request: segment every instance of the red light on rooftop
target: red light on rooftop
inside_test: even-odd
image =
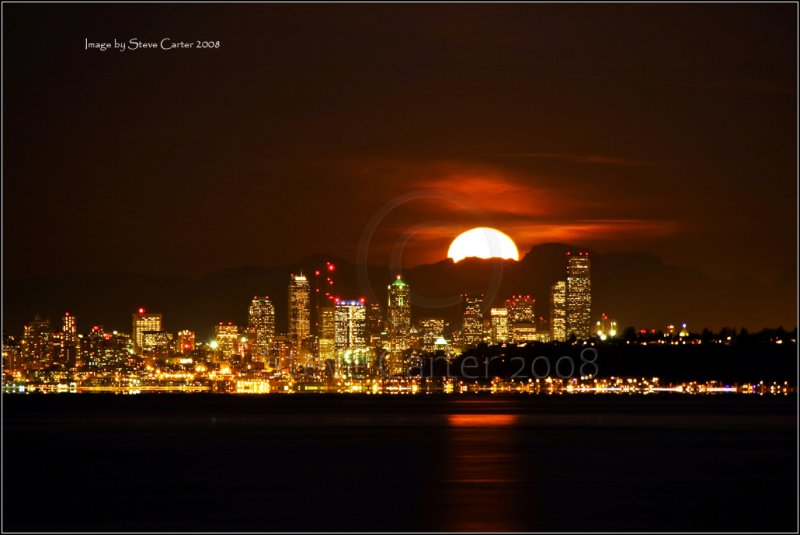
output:
[[[360,297],[360,299],[359,299],[361,303],[364,303],[365,302],[365,298],[364,297]]]
[[[566,251],[566,256],[570,256],[571,254],[572,253],[568,251],[567,253]]]
[[[66,317],[70,316],[70,313],[69,312],[65,312],[65,316],[68,316]]]
[[[98,331],[99,330],[99,326],[95,326],[97,325],[93,326],[92,330],[94,331]]]
[[[315,273],[316,276],[319,276],[320,274],[320,270],[316,270]]]
[[[145,311],[145,309],[143,308],[139,308],[138,311],[139,314],[143,314]]]
[[[335,270],[335,265],[333,264],[328,264],[328,272],[329,270],[331,272]]]

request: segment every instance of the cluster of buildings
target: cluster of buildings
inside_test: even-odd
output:
[[[433,353],[453,356],[475,345],[581,340],[616,336],[616,324],[603,314],[594,327],[591,322],[591,284],[588,252],[568,255],[565,278],[552,286],[550,300],[550,321],[536,314],[536,299],[528,295],[512,295],[495,307],[481,295],[463,295],[463,316],[459,323],[439,317],[412,318],[412,295],[410,285],[399,275],[388,284],[386,303],[368,302],[363,298],[345,299],[335,294],[333,277],[337,266],[330,262],[308,274],[291,274],[288,283],[288,328],[282,333],[276,327],[275,305],[269,296],[255,295],[249,304],[246,326],[223,321],[215,325],[212,340],[200,341],[192,330],[166,331],[162,314],[139,308],[132,313],[131,332],[108,331],[98,325],[79,335],[75,316],[66,312],[57,327],[39,316],[25,326],[21,339],[6,337],[3,347],[4,370],[27,376],[42,374],[80,374],[91,377],[159,370],[165,366],[196,370],[227,370],[268,374],[300,374],[311,380],[325,381],[335,378],[371,375],[401,376],[425,354]]]

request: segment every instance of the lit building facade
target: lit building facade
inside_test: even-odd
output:
[[[318,334],[319,332],[318,346],[319,358],[322,363],[329,360],[335,360],[336,340],[336,306],[325,306],[319,308],[319,325]]]
[[[509,339],[509,312],[507,308],[490,308],[491,340],[493,344],[501,344],[507,342]]]
[[[381,305],[378,303],[369,303],[368,306],[367,320],[368,324],[367,329],[369,338],[371,343],[375,340],[379,340],[384,330],[383,311]]]
[[[77,324],[76,317],[68,312],[66,312],[62,319],[62,330],[60,360],[67,368],[73,368],[80,364],[80,352],[79,337],[77,331]]]
[[[427,352],[432,352],[438,349],[436,342],[443,337],[444,333],[445,322],[444,319],[438,318],[427,318],[419,321],[419,327],[421,347],[422,351]]]
[[[250,303],[248,313],[248,333],[250,338],[252,355],[258,360],[262,360],[269,355],[271,344],[275,334],[275,310],[273,305],[268,296],[261,297],[256,295]]]
[[[528,295],[515,295],[505,301],[505,305],[508,311],[508,318],[509,326],[512,327],[518,323],[535,323],[535,299]]]
[[[239,342],[239,328],[231,322],[225,323],[221,322],[215,326],[215,340],[217,344],[217,349],[223,357],[229,357],[236,354],[238,352]]]
[[[411,315],[410,288],[398,274],[396,278],[388,287],[387,326],[390,359],[389,364],[390,372],[394,374],[402,372],[404,353],[410,346]]]
[[[569,339],[573,334],[579,340],[591,338],[591,286],[589,252],[580,252],[576,254],[569,254],[567,269],[566,304],[566,335]]]
[[[144,338],[145,332],[151,331],[156,332],[163,331],[163,319],[161,313],[149,313],[143,308],[139,308],[132,316],[132,339],[134,348],[134,352],[139,353],[145,349]]]
[[[27,368],[32,369],[44,368],[52,362],[52,352],[50,343],[51,329],[51,325],[50,320],[44,319],[37,315],[33,320],[24,326],[23,337],[21,343],[21,352],[22,360]]]
[[[551,334],[547,333],[539,333],[534,323],[526,322],[516,322],[511,329],[511,338],[514,343],[524,343],[536,341],[541,341],[542,337],[542,334],[546,334],[548,340]]]
[[[337,353],[350,349],[367,349],[366,330],[366,308],[364,302],[358,301],[338,300],[335,306],[335,349]]]
[[[464,300],[465,304],[461,337],[462,343],[465,347],[476,345],[484,341],[483,316],[483,296],[464,296]]]
[[[107,332],[100,326],[93,326],[84,339],[85,343],[82,349],[82,359],[84,366],[90,369],[120,370],[125,368],[131,358],[129,351],[130,339],[126,334],[115,331]]]
[[[289,326],[289,341],[292,349],[299,352],[303,344],[310,335],[310,285],[308,280],[302,273],[299,275],[291,275],[289,287],[289,308],[288,312]]]
[[[550,312],[551,336],[553,341],[562,342],[566,340],[566,281],[558,281],[551,287],[550,302]]]

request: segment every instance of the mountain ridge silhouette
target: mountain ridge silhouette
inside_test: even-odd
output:
[[[536,299],[536,315],[549,318],[549,287],[566,276],[567,251],[588,251],[592,264],[593,319],[604,311],[622,327],[663,328],[669,323],[687,322],[691,331],[726,326],[754,329],[782,326],[790,329],[796,326],[796,279],[786,276],[769,285],[744,276],[729,282],[712,278],[696,269],[669,265],[657,256],[642,251],[601,253],[560,243],[534,245],[519,261],[469,258],[456,263],[449,259],[402,269],[402,277],[411,286],[415,318],[438,316],[458,324],[462,310],[457,297],[463,293],[495,293],[493,301],[485,303],[485,308],[502,305],[504,299],[513,294],[527,294]],[[277,330],[286,330],[289,273],[305,272],[311,279],[327,258],[335,263],[333,293],[343,298],[377,300],[385,307],[387,286],[398,274],[385,265],[371,265],[360,268],[342,257],[317,253],[291,264],[270,267],[248,266],[218,270],[202,277],[142,275],[115,271],[100,273],[78,272],[52,277],[37,277],[4,281],[3,333],[21,335],[23,325],[38,313],[51,319],[55,328],[66,310],[77,316],[79,332],[85,332],[93,325],[104,325],[105,329],[130,330],[131,312],[140,307],[163,313],[166,330],[194,329],[201,339],[211,336],[215,322],[223,321],[246,325],[248,304],[254,295],[269,295],[275,305]],[[492,292],[491,276],[501,271],[496,292]],[[419,307],[422,302],[449,303],[440,307]]]

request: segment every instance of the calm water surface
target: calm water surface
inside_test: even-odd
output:
[[[155,395],[151,396],[7,395],[3,397],[4,426],[3,525],[4,530],[317,531],[417,530],[478,531],[548,530],[795,530],[797,517],[796,398],[730,396],[682,397],[671,396],[447,397],[419,396],[269,396]]]

